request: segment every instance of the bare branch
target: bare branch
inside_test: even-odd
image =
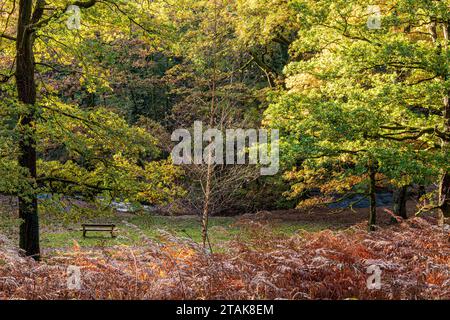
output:
[[[11,10],[8,12],[7,13],[7,18],[5,23],[5,27],[1,35],[0,33],[0,38],[2,38],[7,39],[12,41],[16,41],[16,38],[10,35],[5,34],[6,29],[7,30],[11,16],[12,16],[16,8],[16,1],[14,0],[13,3]]]

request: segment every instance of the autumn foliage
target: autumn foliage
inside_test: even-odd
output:
[[[268,228],[258,223],[248,223],[244,226],[252,231],[252,236],[244,241],[238,237],[226,246],[229,250],[213,254],[205,253],[196,243],[161,232],[161,241],[156,242],[147,238],[142,233],[142,245],[131,247],[117,247],[92,250],[80,249],[75,243],[73,250],[49,255],[41,264],[19,256],[6,238],[0,238],[0,299],[278,299],[450,299],[450,253],[448,231],[422,218],[414,219],[367,234],[363,224],[352,227],[344,231],[334,232],[328,230],[316,233],[301,232],[291,237],[279,236],[271,233]],[[70,264],[81,267],[82,281],[81,290],[68,290],[67,285],[67,268]],[[380,290],[367,289],[367,266],[377,264],[382,270]]]

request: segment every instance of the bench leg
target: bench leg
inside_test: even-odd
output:
[[[83,232],[83,236],[85,239],[86,235],[86,230],[84,230]]]

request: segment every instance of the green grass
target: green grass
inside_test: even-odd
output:
[[[149,238],[158,241],[161,236],[160,229],[177,236],[191,239],[197,242],[201,242],[201,223],[199,217],[191,216],[175,217],[140,215],[125,218],[119,217],[97,219],[96,222],[102,222],[115,223],[119,230],[117,238],[111,238],[107,232],[101,233],[89,232],[87,238],[83,238],[82,233],[79,229],[81,225],[57,226],[50,220],[44,220],[42,224],[41,239],[41,246],[44,248],[62,248],[74,246],[74,241],[82,247],[110,246],[123,244],[128,245],[138,244],[140,241],[140,231]],[[218,248],[220,244],[229,240],[239,237],[244,239],[249,236],[247,229],[238,223],[236,218],[230,217],[211,217],[209,221],[209,237],[213,248]],[[316,231],[326,228],[327,226],[305,224],[301,224],[294,222],[275,222],[270,224],[270,229],[276,234],[292,235],[301,230]],[[138,227],[139,231],[123,222],[124,220]]]

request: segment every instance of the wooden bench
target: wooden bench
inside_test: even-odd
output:
[[[86,233],[89,231],[102,232],[109,232],[113,238],[116,237],[115,233],[114,233],[116,230],[116,226],[113,224],[82,224],[83,237],[86,237]]]

